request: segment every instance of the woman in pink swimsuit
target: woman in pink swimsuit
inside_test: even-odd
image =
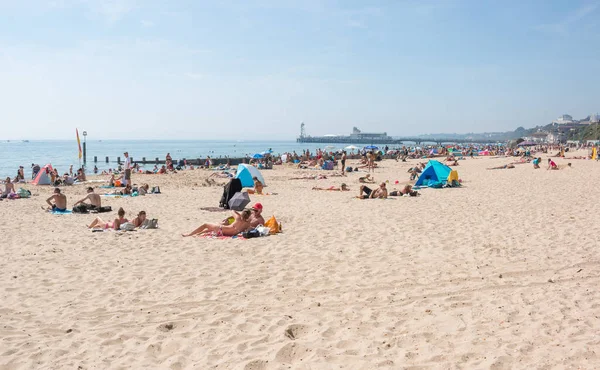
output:
[[[128,221],[125,217],[125,210],[121,207],[118,211],[118,217],[112,222],[107,222],[103,221],[99,216],[87,227],[90,228],[95,228],[110,229],[119,230],[121,224],[128,222]]]

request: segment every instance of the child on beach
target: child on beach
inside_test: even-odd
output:
[[[548,158],[548,165],[547,170],[557,170],[559,169],[556,163],[550,158]]]

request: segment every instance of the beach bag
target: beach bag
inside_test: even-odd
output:
[[[31,192],[28,190],[23,188],[19,188],[19,190],[17,192],[20,198],[29,198],[31,196]]]
[[[146,219],[142,225],[141,224],[140,229],[157,229],[158,227],[158,219],[150,219],[152,220]]]
[[[273,216],[267,220],[264,225],[265,227],[269,228],[270,232],[270,234],[275,234],[280,232],[281,231],[281,227],[274,216]]]
[[[269,228],[265,226],[260,225],[256,227],[256,229],[260,234],[260,236],[267,236],[270,234],[270,230]]]
[[[72,210],[73,213],[85,214],[89,213],[87,205],[83,203],[80,204],[75,206],[74,206]]]
[[[120,230],[125,231],[132,231],[135,229],[135,225],[133,223],[129,222],[126,222],[120,225]]]
[[[261,236],[259,231],[255,229],[253,229],[242,233],[242,237],[246,238],[247,239],[251,238],[260,237]]]
[[[112,212],[112,207],[110,206],[102,206],[97,209],[98,213]]]

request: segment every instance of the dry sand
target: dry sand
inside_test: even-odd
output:
[[[214,240],[180,237],[204,222],[222,220],[226,214],[201,211],[200,207],[217,206],[223,188],[201,186],[209,171],[198,170],[165,176],[135,176],[133,181],[160,185],[163,194],[134,198],[102,199],[115,210],[122,205],[132,218],[138,210],[146,210],[150,218],[159,218],[160,229],[125,233],[92,233],[84,227],[95,215],[49,215],[40,209],[52,189],[34,186],[32,199],[0,202],[2,246],[0,250],[0,369],[104,369],[113,368],[184,369],[252,369],[493,368],[599,368],[600,312],[597,205],[600,163],[573,159],[573,168],[557,171],[533,170],[531,164],[517,165],[515,169],[488,171],[484,168],[510,163],[509,158],[480,158],[463,160],[457,168],[465,186],[458,189],[424,189],[420,197],[383,200],[355,200],[359,174],[324,180],[286,180],[301,173],[320,173],[280,167],[264,172],[269,190],[279,195],[250,197],[264,205],[264,216],[275,215],[283,224],[284,234],[248,240]],[[407,168],[416,162],[384,161],[375,174],[376,180],[408,181]],[[339,185],[344,180],[353,192],[311,191],[312,186]],[[70,205],[84,194],[83,185],[65,188]]]

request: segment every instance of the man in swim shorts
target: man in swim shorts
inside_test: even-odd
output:
[[[46,200],[49,206],[48,210],[62,212],[66,211],[67,207],[67,197],[63,194],[62,194],[60,189],[59,188],[55,188],[54,190],[54,194]],[[54,203],[50,203],[53,199]]]
[[[94,189],[92,187],[88,187],[87,192],[87,196],[84,198],[78,201],[73,205],[75,206],[79,205],[77,204],[85,203],[86,200],[89,200],[89,205],[86,204],[88,209],[99,209],[101,206],[101,198],[98,194],[94,193]]]
[[[379,188],[373,190],[363,185],[360,188],[360,192],[358,197],[361,199],[376,199],[374,198],[384,199],[388,197],[388,194],[385,181],[384,182],[380,184]],[[365,195],[362,194],[364,193]]]

